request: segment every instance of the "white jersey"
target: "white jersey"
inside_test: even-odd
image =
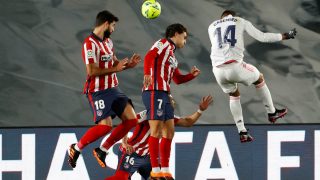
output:
[[[279,33],[264,33],[259,30],[253,26],[250,22],[242,18],[238,17],[233,17],[231,14],[221,19],[215,21],[209,26],[208,31],[212,47],[211,48],[211,60],[213,66],[217,66],[225,63],[230,60],[234,60],[242,62],[243,58],[244,47],[243,36],[243,32],[245,31],[251,36],[259,41],[264,42],[274,42],[282,40],[282,35]]]

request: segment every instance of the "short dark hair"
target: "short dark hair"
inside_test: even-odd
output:
[[[180,34],[184,32],[188,33],[187,32],[187,30],[182,24],[176,23],[174,24],[172,24],[167,27],[165,35],[166,38],[170,38],[174,36],[177,31]]]
[[[226,10],[221,14],[221,18],[222,18],[229,15],[235,16],[236,15],[235,11],[230,10]]]
[[[106,10],[99,12],[96,17],[95,27],[96,25],[96,27],[101,25],[107,21],[110,23],[119,21],[118,17],[117,17],[110,12]]]

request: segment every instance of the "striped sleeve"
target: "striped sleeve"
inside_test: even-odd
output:
[[[95,63],[97,62],[96,51],[96,46],[93,42],[89,41],[86,41],[83,45],[84,56],[85,62],[86,64],[90,64]]]

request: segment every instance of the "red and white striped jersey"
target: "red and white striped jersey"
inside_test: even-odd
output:
[[[82,52],[82,56],[83,60],[86,65],[89,64],[97,63],[99,68],[109,68],[113,66],[114,62],[115,55],[114,54],[113,43],[111,39],[107,38],[103,40],[98,37],[93,33],[91,35],[86,38],[83,44]],[[115,87],[118,85],[118,80],[115,72],[110,74],[97,76],[91,76],[87,75],[87,78],[84,89],[84,93],[91,93],[110,88]]]
[[[147,111],[145,110],[141,112],[137,113],[138,123],[134,129],[133,134],[128,140],[127,143],[133,147],[135,152],[139,155],[142,156],[149,154],[149,149],[148,142],[150,135],[150,127],[148,121],[147,119],[146,121],[146,115]],[[174,120],[175,124],[180,120],[180,117],[176,116],[174,116]],[[119,147],[122,148],[122,146]]]
[[[151,85],[147,87],[143,87],[143,90],[157,90],[170,91],[170,83],[176,69],[177,69],[178,63],[174,55],[175,45],[171,40],[165,39],[161,39],[154,43],[154,44],[151,48],[147,53],[144,60],[144,75],[151,75],[152,79],[152,81]]]

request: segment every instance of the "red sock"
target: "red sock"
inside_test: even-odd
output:
[[[107,149],[108,149],[113,145],[127,134],[130,130],[131,129],[137,124],[138,120],[139,119],[132,119],[130,120],[126,120],[124,121],[119,125],[115,128],[113,130],[110,135],[107,139],[103,144],[102,146]]]
[[[87,130],[85,134],[84,134],[80,140],[77,145],[80,149],[80,150],[82,149],[89,144],[95,141],[101,137],[109,133],[112,129],[112,127],[107,125],[96,125]]]
[[[129,173],[121,170],[117,170],[115,174],[112,176],[105,179],[106,180],[128,180],[129,176]]]
[[[159,163],[158,159],[159,155],[159,138],[158,138],[151,136],[150,136],[148,141],[150,156],[151,165],[154,169],[154,167],[159,167]]]
[[[160,144],[160,153],[161,167],[169,167],[169,162],[171,149],[171,145],[172,139],[162,138]]]

